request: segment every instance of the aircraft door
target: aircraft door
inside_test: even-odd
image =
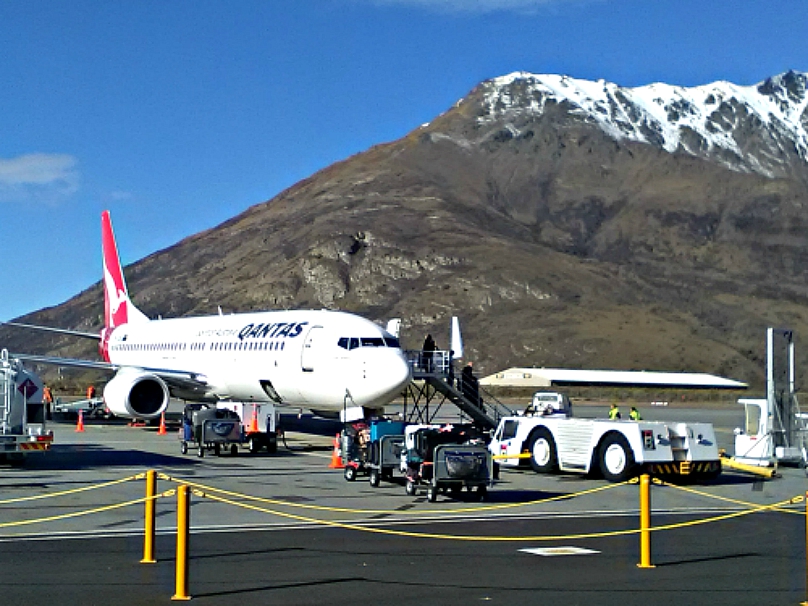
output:
[[[313,372],[317,364],[317,358],[322,345],[323,331],[323,326],[313,326],[306,335],[301,354],[301,367],[304,372]]]

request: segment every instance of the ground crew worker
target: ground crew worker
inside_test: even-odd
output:
[[[632,405],[629,415],[631,420],[636,421],[638,421],[642,419],[641,415],[638,410],[634,407]]]
[[[52,391],[49,386],[45,385],[43,388],[43,396],[42,400],[44,405],[44,412],[46,420],[52,419],[52,410],[53,400]]]
[[[95,387],[93,385],[91,385],[87,387],[86,398],[87,399],[89,400],[94,398],[96,393]]]
[[[615,403],[612,403],[608,415],[610,420],[617,420],[621,418],[621,415],[619,409]]]

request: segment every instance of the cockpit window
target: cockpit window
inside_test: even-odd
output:
[[[379,337],[353,338],[343,337],[338,340],[338,346],[344,349],[351,350],[360,347],[383,347],[400,348],[399,340],[393,337]]]
[[[372,338],[361,338],[361,347],[384,347],[385,345],[384,339],[380,337],[376,337]]]
[[[350,350],[358,348],[360,345],[360,340],[357,338],[351,338],[343,337],[338,340],[338,346],[345,349]]]

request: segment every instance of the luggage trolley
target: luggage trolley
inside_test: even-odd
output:
[[[449,426],[441,428],[427,426],[417,428],[407,434],[406,469],[406,494],[417,495],[418,485],[423,484],[427,485],[427,497],[430,502],[434,502],[439,492],[449,492],[455,498],[459,497],[464,487],[470,492],[475,489],[477,497],[482,501],[486,498],[488,486],[492,484],[493,470],[492,458],[483,441],[471,426]]]
[[[180,448],[182,454],[187,454],[189,445],[197,447],[197,456],[204,457],[206,451],[212,451],[217,455],[221,454],[222,447],[230,444],[230,455],[236,455],[238,451],[238,445],[241,441],[241,419],[235,412],[226,409],[212,408],[206,404],[195,403],[184,406],[182,427],[180,431]]]
[[[401,467],[401,457],[405,449],[405,441],[404,430],[407,423],[398,421],[373,421],[370,427],[370,435],[371,439],[367,463],[370,485],[375,487],[379,486],[382,479],[391,480],[393,476],[394,470]]]

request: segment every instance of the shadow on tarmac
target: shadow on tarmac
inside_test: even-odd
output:
[[[196,465],[200,462],[194,458],[166,455],[140,450],[131,450],[114,449],[92,444],[80,444],[62,445],[56,444],[51,449],[49,457],[30,457],[25,464],[25,469],[43,471],[80,470],[113,467],[150,467],[157,468]]]
[[[677,560],[668,562],[655,562],[655,567],[672,567],[680,565],[694,564],[727,560],[735,560],[741,558],[758,557],[762,557],[762,554],[757,552],[745,552],[747,553],[729,554],[717,556]]]

